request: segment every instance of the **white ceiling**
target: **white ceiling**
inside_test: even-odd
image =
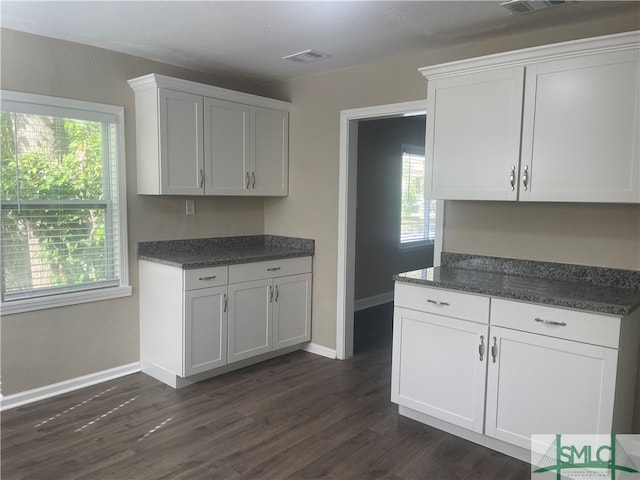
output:
[[[465,41],[553,24],[566,24],[623,11],[640,16],[640,1],[580,1],[524,15],[512,15],[496,1],[128,1],[20,1],[0,0],[0,26],[7,28],[100,47],[206,72],[233,75],[257,82],[264,82],[310,75],[367,63],[398,54],[409,54],[454,42]],[[281,57],[311,48],[329,54],[329,58],[305,64],[284,61]]]

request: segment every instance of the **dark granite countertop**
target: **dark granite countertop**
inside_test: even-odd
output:
[[[172,240],[149,242],[138,242],[137,247],[137,255],[139,260],[145,260],[185,269],[192,269],[272,260],[310,256],[314,255],[314,241],[309,239],[268,235],[254,235],[250,236],[221,237],[180,240]]]
[[[640,271],[615,269],[533,261],[480,256],[443,253],[441,266],[399,274],[394,277],[396,281],[481,294],[489,296],[621,316],[629,315],[640,306]]]

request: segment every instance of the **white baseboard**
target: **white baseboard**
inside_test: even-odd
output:
[[[390,291],[385,293],[357,300],[355,300],[354,305],[354,311],[358,311],[391,302],[394,300],[394,292]]]
[[[134,362],[129,364],[120,366],[53,384],[38,388],[0,397],[0,411],[9,409],[48,398],[65,393],[135,373],[140,371],[140,366],[139,362]]]
[[[332,359],[337,359],[337,354],[336,350],[314,343],[310,342],[303,347],[303,350],[308,352],[326,357]]]

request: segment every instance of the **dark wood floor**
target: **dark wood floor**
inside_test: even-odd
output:
[[[124,479],[319,479],[530,479],[529,465],[397,415],[397,406],[390,402],[391,307],[387,305],[356,314],[356,355],[347,361],[331,360],[304,352],[297,352],[176,391],[143,374],[136,374],[4,412],[1,421],[1,479]]]

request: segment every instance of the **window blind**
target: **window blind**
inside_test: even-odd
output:
[[[120,263],[117,152],[117,125],[115,115],[73,108],[8,101],[3,101],[1,114],[1,156],[2,166],[0,178],[2,285],[2,302],[119,285]]]

